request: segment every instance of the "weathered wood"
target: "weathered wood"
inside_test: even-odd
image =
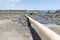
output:
[[[41,34],[45,36],[46,38],[46,40],[60,40],[60,36],[48,28],[46,27],[42,24],[34,20],[28,16],[26,15],[27,18],[29,18],[30,22],[39,28],[41,32]]]

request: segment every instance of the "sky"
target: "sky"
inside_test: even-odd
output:
[[[0,10],[56,10],[60,9],[60,0],[0,0]]]

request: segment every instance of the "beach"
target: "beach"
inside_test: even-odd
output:
[[[0,13],[0,40],[33,40],[32,33],[31,33],[31,30],[29,28],[27,24],[27,19],[25,18],[25,12],[21,12],[21,13],[3,13],[4,14]],[[51,29],[53,31],[59,35],[60,35],[60,25],[57,24],[56,23],[54,23],[55,21],[53,21],[53,20],[51,21],[51,20],[48,19],[50,17],[47,17],[47,20],[46,17],[45,17],[42,15],[41,17],[40,15],[36,15],[36,14],[30,15],[29,13],[28,16],[29,16],[40,23],[46,26],[47,28]],[[40,29],[34,25],[32,24],[32,27],[36,31],[42,40],[46,40],[46,37],[44,35],[41,36],[40,34],[41,32],[40,32]],[[44,36],[43,38],[42,36]],[[36,38],[37,39],[37,37]],[[47,21],[48,20],[48,21]],[[53,22],[52,21],[53,21]],[[48,40],[48,39],[47,40]]]

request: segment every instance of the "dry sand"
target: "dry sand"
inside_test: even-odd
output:
[[[0,40],[32,40],[32,38],[29,30],[28,27],[25,27],[21,25],[23,24],[18,24],[18,23],[11,20],[0,20]]]
[[[0,40],[33,40],[31,33],[27,26],[24,26],[20,23],[19,25],[18,22],[15,22],[11,20],[0,20]],[[52,24],[47,24],[49,25],[45,24],[44,23],[45,26],[52,30],[59,35],[60,35],[60,25]],[[39,28],[38,28],[34,26],[32,26],[36,31],[39,35],[41,38],[40,33]],[[43,38],[40,39],[45,40]],[[43,34],[43,36],[44,36],[44,35]]]

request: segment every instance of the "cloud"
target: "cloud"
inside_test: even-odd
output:
[[[16,7],[18,2],[21,2],[21,0],[0,0],[0,9],[3,8],[7,9],[11,9],[14,8],[12,9],[16,8],[18,7]]]
[[[20,2],[22,0],[8,0],[6,1],[13,2]]]

